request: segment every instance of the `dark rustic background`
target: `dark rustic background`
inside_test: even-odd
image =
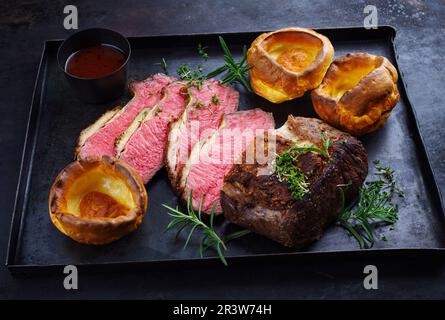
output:
[[[0,156],[0,258],[5,260],[10,221],[24,138],[26,121],[43,41],[47,39],[64,38],[74,31],[63,30],[63,7],[68,4],[75,4],[79,11],[79,29],[97,26],[114,29],[128,36],[162,34],[237,31],[251,31],[278,28],[293,25],[318,28],[363,25],[364,7],[368,4],[377,5],[379,24],[391,24],[399,30],[395,41],[400,57],[399,66],[407,84],[409,96],[418,116],[421,129],[441,191],[445,193],[445,114],[444,81],[445,0],[431,1],[410,0],[402,1],[272,1],[184,1],[164,0],[88,1],[4,1],[0,2],[0,145],[2,149]],[[4,266],[0,266],[0,298],[7,298],[207,298],[279,298],[283,299],[368,298],[445,298],[445,258],[429,259],[414,256],[396,257],[386,256],[370,258],[351,257],[310,261],[275,262],[260,264],[237,265],[227,269],[221,266],[209,268],[197,267],[172,270],[151,270],[123,273],[80,275],[78,291],[63,290],[63,274],[25,278],[13,278]],[[367,264],[378,265],[380,279],[379,290],[369,291],[362,289],[363,267]]]

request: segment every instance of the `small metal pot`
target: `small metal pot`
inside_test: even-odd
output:
[[[98,28],[93,28],[80,31],[70,36],[63,42],[59,48],[57,56],[59,67],[64,73],[71,86],[82,101],[89,103],[102,103],[113,100],[118,98],[126,91],[128,63],[131,55],[131,48],[127,39],[119,33],[108,29]],[[127,58],[120,68],[109,74],[96,78],[84,78],[75,76],[66,72],[66,63],[69,57],[74,53],[82,49],[93,46],[101,45],[105,44],[113,46],[121,50]]]

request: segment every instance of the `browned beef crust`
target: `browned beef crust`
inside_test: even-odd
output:
[[[305,174],[309,183],[309,191],[302,199],[297,201],[292,198],[286,182],[280,182],[275,174],[263,175],[258,175],[258,169],[266,165],[252,164],[238,164],[226,175],[221,194],[221,201],[225,216],[232,222],[258,233],[289,247],[303,247],[320,238],[326,227],[336,220],[342,207],[341,194],[339,185],[346,184],[350,181],[352,185],[345,190],[346,201],[355,197],[367,174],[368,168],[366,151],[360,141],[355,138],[336,129],[317,119],[302,118],[290,116],[286,125],[289,133],[299,140],[307,140],[320,148],[322,142],[320,131],[324,131],[333,143],[329,150],[332,160],[322,159],[319,155],[312,153],[305,154],[299,158],[297,165]],[[294,141],[277,135],[277,155],[289,148]],[[268,144],[268,136],[263,139]]]

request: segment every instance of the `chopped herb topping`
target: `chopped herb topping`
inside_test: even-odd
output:
[[[212,96],[211,101],[215,104],[219,104],[219,99],[216,94]]]
[[[329,159],[331,159],[328,149],[332,144],[325,134],[321,132],[323,143],[323,148],[318,148],[313,145],[305,146],[300,146],[293,144],[288,150],[276,156],[275,165],[275,173],[280,181],[285,181],[288,183],[288,187],[292,197],[296,200],[301,200],[309,190],[305,175],[295,164],[299,157],[301,155],[308,152],[315,152]]]
[[[162,113],[162,108],[158,106],[157,106],[154,112],[154,116],[157,116],[161,111]]]
[[[276,169],[276,175],[280,181],[285,181],[288,183],[289,191],[291,192],[291,196],[296,200],[302,199],[304,195],[308,192],[308,185],[306,181],[304,175],[299,168],[294,165],[295,157],[292,151],[288,150],[277,156],[275,165]]]
[[[194,106],[197,108],[201,108],[208,107],[208,105],[206,105],[200,101],[197,101],[193,103],[193,107]]]

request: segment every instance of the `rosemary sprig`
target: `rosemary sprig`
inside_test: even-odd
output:
[[[288,150],[276,156],[275,165],[275,173],[280,181],[285,181],[288,183],[288,187],[292,197],[296,200],[301,200],[309,190],[305,175],[295,164],[299,156],[307,152],[314,152],[322,155],[331,160],[331,157],[329,153],[329,148],[332,144],[332,143],[322,130],[321,134],[322,140],[322,148],[315,147],[314,145],[304,146],[300,146],[293,144]]]
[[[161,65],[164,71],[164,73],[168,75],[168,65],[165,59],[162,56],[161,61],[161,62],[155,64],[157,65]]]
[[[245,45],[243,48],[243,54],[242,58],[240,62],[236,62],[233,57],[226,43],[223,38],[219,35],[219,41],[221,46],[224,53],[224,58],[225,64],[206,75],[207,78],[211,78],[222,73],[226,71],[226,75],[221,82],[230,84],[236,82],[241,83],[249,92],[253,92],[253,91],[247,78],[246,74],[252,66],[247,66],[247,50]]]
[[[192,193],[190,192],[187,203],[187,213],[180,212],[178,207],[173,208],[165,204],[162,205],[171,212],[166,212],[173,218],[166,227],[165,231],[169,231],[176,227],[177,229],[174,239],[176,240],[184,229],[190,229],[183,248],[186,248],[191,238],[193,233],[197,230],[201,231],[202,235],[200,242],[199,250],[201,258],[204,256],[205,251],[212,247],[216,250],[216,252],[222,263],[226,266],[228,265],[223,253],[223,250],[227,250],[226,242],[227,242],[250,233],[250,230],[243,230],[227,235],[222,239],[216,232],[213,224],[217,202],[213,204],[210,215],[209,224],[204,223],[202,220],[202,212],[201,210],[203,197],[201,197],[198,207],[198,212],[196,213],[193,207],[192,197]]]
[[[239,230],[241,231],[234,232],[225,236],[224,237],[224,242],[226,243],[233,240],[241,237],[251,233],[251,231],[247,229],[243,229],[245,230]]]
[[[208,57],[208,53],[206,51],[207,47],[202,46],[201,42],[200,44],[199,42],[197,49],[198,53],[201,55],[203,59],[207,61],[209,56]]]
[[[350,183],[343,185],[339,185],[343,204],[343,209],[340,215],[340,225],[348,231],[358,242],[361,248],[367,249],[372,247],[376,240],[373,228],[379,225],[394,225],[398,219],[398,205],[393,203],[393,198],[396,194],[403,198],[404,195],[397,185],[394,176],[394,171],[388,167],[384,167],[380,166],[378,161],[374,161],[376,171],[375,174],[379,179],[367,182],[360,188],[357,203],[344,208],[344,189],[349,187]]]

